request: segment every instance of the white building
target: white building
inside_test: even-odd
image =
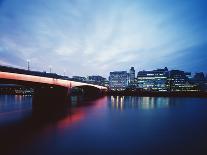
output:
[[[109,81],[109,86],[111,90],[122,90],[126,89],[126,88],[128,85],[128,73],[125,71],[113,71],[115,72],[110,72]]]

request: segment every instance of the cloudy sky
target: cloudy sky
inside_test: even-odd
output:
[[[147,70],[159,68],[167,66],[171,69],[182,69],[188,71],[207,71],[207,2],[204,0],[0,0],[0,64],[26,68],[27,60],[30,59],[31,69],[40,71],[44,70],[49,71],[49,66],[52,66],[52,71],[62,74],[66,69],[66,74],[70,76],[75,75],[80,75],[84,76],[93,74],[105,76],[107,77],[110,71],[119,70],[129,70],[129,67],[134,66],[136,70]]]

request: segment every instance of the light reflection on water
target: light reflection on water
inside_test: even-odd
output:
[[[82,120],[86,117],[87,113],[88,110],[93,109],[95,111],[103,108],[107,105],[104,104],[107,103],[107,97],[103,97],[95,100],[93,101],[84,101],[84,99],[82,97],[78,96],[71,96],[71,107],[68,109],[67,114],[64,118],[58,121],[57,124],[58,128],[62,129],[71,126],[71,124],[77,123]],[[92,113],[97,117],[101,113],[97,112]]]
[[[12,123],[20,121],[25,118],[31,115],[32,105],[32,97],[29,95],[0,95],[0,127],[3,123],[4,124]]]
[[[113,109],[121,110],[121,111],[125,109],[146,109],[163,108],[168,108],[174,105],[170,102],[170,98],[166,97],[146,97],[128,96],[110,96],[112,97],[108,97],[108,103],[110,108]]]
[[[15,109],[20,109],[28,107],[31,107],[32,102],[32,98],[31,95],[0,95],[0,112],[6,112],[11,111]]]

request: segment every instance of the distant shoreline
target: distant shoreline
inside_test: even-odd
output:
[[[125,91],[110,91],[106,94],[108,95],[117,96],[135,96],[152,97],[203,97],[207,98],[207,92],[148,92],[132,91],[127,91],[123,90]]]
[[[200,97],[207,98],[207,92],[146,92],[132,91],[128,91],[125,90],[121,91],[109,91],[105,93],[104,94],[104,95],[115,96],[132,96],[149,97]],[[35,92],[29,92],[25,93],[21,92],[22,93],[8,92],[0,92],[0,95],[34,95]]]

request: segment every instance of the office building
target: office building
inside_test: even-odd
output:
[[[86,82],[86,78],[85,77],[77,76],[72,76],[72,79],[70,79],[76,81],[81,82]]]
[[[101,85],[105,85],[106,78],[103,77],[98,75],[91,75],[93,76],[88,76],[87,78],[87,82],[94,84]]]
[[[192,82],[191,81],[188,77],[189,75],[190,74],[180,70],[172,70],[168,73],[170,73],[169,76],[167,83],[168,92],[169,91],[173,92],[184,91],[198,91],[198,89],[197,85],[196,85]]]
[[[110,72],[109,81],[109,86],[111,90],[123,90],[127,88],[128,84],[128,73],[125,71],[113,71],[115,72]]]
[[[135,71],[134,67],[131,67],[130,71],[129,69],[129,82],[130,84],[134,84],[135,82]]]
[[[207,91],[207,81],[203,72],[198,72],[197,74],[196,72],[192,80],[194,83],[195,84],[198,86],[200,91]]]
[[[166,87],[168,75],[169,73],[167,67],[163,68],[165,69],[159,69],[151,71],[139,71],[137,75],[137,80],[138,88],[142,89],[144,91],[167,91],[167,85]]]

